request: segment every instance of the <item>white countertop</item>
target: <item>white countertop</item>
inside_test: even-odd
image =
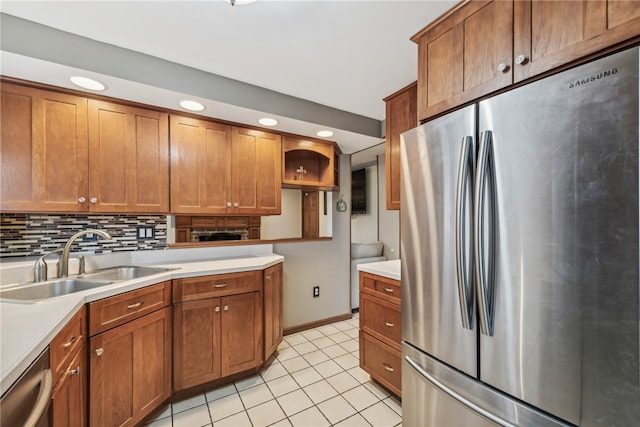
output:
[[[362,271],[381,276],[400,281],[401,279],[401,263],[400,259],[395,259],[397,260],[392,260],[368,263],[365,263],[357,265],[357,270]]]
[[[285,260],[283,256],[275,254],[263,255],[240,255],[236,257],[220,258],[193,262],[183,261],[164,264],[144,265],[148,266],[178,268],[174,270],[128,281],[121,282],[36,303],[24,303],[0,302],[0,395],[4,393],[48,345],[55,336],[82,306],[87,303],[171,279],[265,269]]]

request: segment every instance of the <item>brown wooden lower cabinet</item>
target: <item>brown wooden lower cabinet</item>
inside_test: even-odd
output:
[[[50,343],[50,363],[53,373],[54,386],[51,399],[52,417],[52,423],[53,427],[83,426],[87,425],[87,364],[86,345],[87,337],[86,310],[84,306],[62,329]]]
[[[360,271],[359,275],[360,289],[360,365],[373,379],[386,387],[398,396],[402,396],[401,375],[401,322],[400,281]]]
[[[86,347],[84,341],[64,371],[61,378],[53,390],[51,401],[52,413],[53,427],[86,426],[86,405],[87,401],[86,396]]]
[[[259,366],[263,361],[263,312],[262,293],[257,291],[233,295],[192,301],[174,305],[174,359],[173,368],[174,390],[178,391],[251,369]]]
[[[171,307],[166,307],[90,338],[90,426],[132,426],[138,423],[170,397],[171,391]]]
[[[360,334],[360,353],[361,367],[370,374],[372,378],[385,386],[398,396],[401,396],[401,352],[391,347],[361,331]]]
[[[280,263],[268,268],[264,272],[264,317],[265,321],[264,328],[264,347],[265,349],[264,360],[268,360],[277,349],[278,345],[282,342],[283,336],[283,264]]]

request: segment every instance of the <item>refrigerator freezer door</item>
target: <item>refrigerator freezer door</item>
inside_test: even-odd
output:
[[[569,422],[582,426],[635,426],[640,419],[639,322],[639,270],[638,153],[639,147],[638,48],[634,48],[550,77],[479,103],[479,131],[491,131],[496,183],[496,260],[493,334],[480,337],[480,380]]]
[[[403,390],[403,425],[427,427],[451,427],[470,426],[479,427],[502,426],[513,427],[518,426],[555,427],[567,425],[487,387],[475,380],[450,368],[407,344],[403,344],[402,386]]]
[[[472,188],[473,164],[465,165],[465,158],[473,159],[476,115],[476,106],[470,106],[402,134],[401,139],[402,188],[401,193],[401,231],[402,317],[403,339],[452,366],[473,376],[477,376],[477,341],[474,315],[472,244],[471,226],[472,210]],[[457,204],[463,218],[458,223],[463,233],[456,233],[456,195],[465,202]],[[463,314],[468,312],[470,329],[463,327]],[[458,276],[466,278],[462,289],[458,285]],[[459,176],[460,169],[465,169],[469,179]],[[458,275],[456,259],[458,253],[460,270]],[[466,288],[466,302],[460,297]]]

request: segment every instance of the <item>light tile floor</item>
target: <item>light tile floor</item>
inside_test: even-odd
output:
[[[154,427],[239,427],[286,426],[290,427],[357,426],[392,427],[402,425],[401,406],[400,401],[371,380],[368,374],[359,367],[358,313],[351,319],[286,336],[279,347],[276,360],[256,375],[169,405],[148,425]]]

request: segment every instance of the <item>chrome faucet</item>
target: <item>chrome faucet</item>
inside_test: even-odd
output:
[[[35,263],[34,268],[34,282],[37,283],[47,280],[48,276],[48,270],[47,265],[45,261],[45,258],[53,254],[62,252],[64,248],[57,248],[57,249],[50,251],[39,257]],[[58,273],[59,271],[59,262],[58,264]]]
[[[59,262],[58,278],[68,277],[68,273],[69,253],[72,245],[75,240],[80,237],[87,234],[96,234],[102,237],[107,240],[111,240],[112,239],[111,235],[101,230],[95,229],[87,229],[79,232],[73,235],[66,243],[62,252]]]

